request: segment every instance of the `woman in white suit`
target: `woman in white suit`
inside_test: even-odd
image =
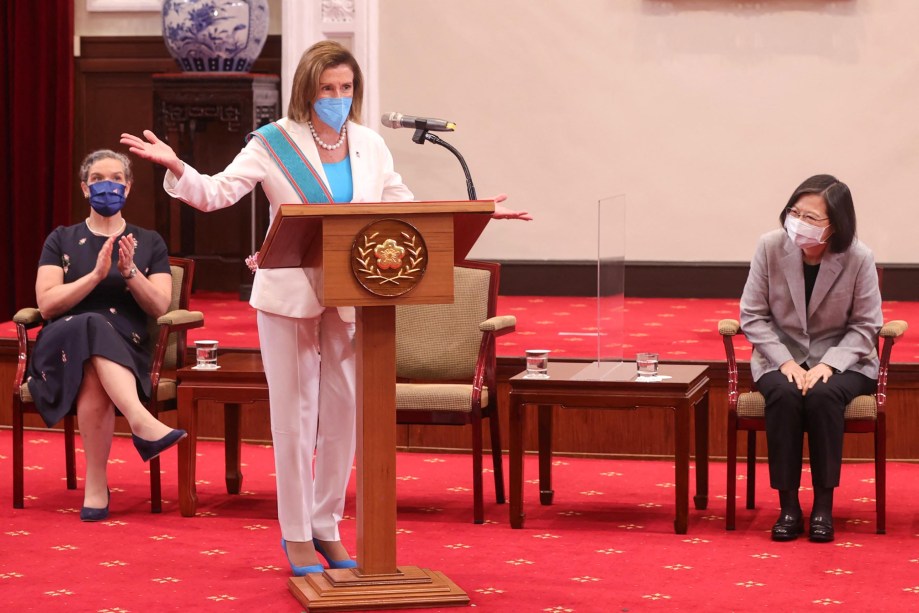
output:
[[[333,569],[356,567],[340,540],[339,529],[355,448],[355,316],[353,308],[324,309],[319,302],[304,269],[257,269],[250,304],[256,309],[260,343],[269,390],[270,409],[277,478],[279,518],[283,547],[295,576],[323,570],[317,551]],[[270,202],[272,220],[281,204],[410,201],[414,196],[394,170],[392,157],[381,136],[359,124],[364,85],[361,70],[352,54],[339,43],[324,40],[310,47],[302,56],[294,76],[287,117],[253,132],[247,145],[223,172],[207,177],[181,161],[171,148],[147,130],[144,139],[125,133],[120,141],[136,154],[168,168],[163,186],[169,194],[200,210],[211,211],[231,206],[260,182]],[[496,206],[495,217],[530,219],[527,214]],[[315,476],[312,468],[315,449]]]
[[[834,488],[839,485],[844,429],[844,408],[856,396],[874,392],[879,365],[874,339],[882,324],[881,299],[874,257],[869,248],[856,239],[856,218],[850,189],[831,175],[816,175],[803,182],[794,192],[779,217],[784,229],[765,234],[758,244],[741,301],[741,326],[754,348],[751,363],[752,376],[765,400],[765,417],[771,487],[779,491],[781,514],[772,529],[772,540],[791,541],[804,531],[803,515],[798,496],[801,478],[804,435],[807,431],[814,496],[808,531],[811,542],[828,542],[834,539],[832,512]]]

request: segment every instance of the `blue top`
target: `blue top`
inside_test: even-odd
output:
[[[323,163],[323,167],[326,174],[333,197],[333,201],[337,203],[350,203],[353,198],[353,184],[351,166],[349,157],[347,155],[342,161],[334,163]]]

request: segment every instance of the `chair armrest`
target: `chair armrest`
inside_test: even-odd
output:
[[[740,325],[738,321],[733,319],[724,319],[719,321],[718,326],[718,331],[721,336],[732,336],[737,335],[740,331]]]
[[[885,323],[879,333],[880,336],[884,338],[898,338],[903,335],[908,328],[908,322],[901,320],[893,320]]]
[[[516,316],[498,316],[487,319],[478,326],[481,332],[492,332],[496,337],[515,331],[516,321]]]
[[[198,311],[190,311],[183,309],[178,309],[169,312],[161,316],[157,319],[157,324],[161,326],[165,325],[175,330],[189,329],[203,326],[204,322],[204,316],[202,312]]]
[[[37,308],[23,308],[16,313],[13,318],[14,323],[25,326],[26,329],[30,329],[42,324],[43,318],[40,312]]]

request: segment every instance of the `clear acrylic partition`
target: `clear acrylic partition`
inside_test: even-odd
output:
[[[625,335],[624,322],[625,302],[624,298],[625,268],[626,194],[619,194],[599,200],[596,207],[597,229],[597,263],[596,362],[585,368],[579,379],[600,379],[621,366],[624,359],[624,347]]]

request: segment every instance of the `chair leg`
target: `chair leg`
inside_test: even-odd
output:
[[[489,417],[489,424],[491,436],[491,448],[492,452],[496,499],[497,504],[504,504],[506,500],[504,484],[503,457],[501,444],[500,425],[497,411],[494,411]]]
[[[886,421],[884,412],[879,412],[876,425],[875,434],[875,478],[876,490],[877,534],[886,534]]]
[[[728,420],[727,445],[727,477],[726,500],[726,530],[735,530],[736,526],[736,482],[737,442],[736,415],[733,411],[729,411]]]
[[[74,491],[77,487],[75,453],[75,420],[73,414],[68,414],[64,419],[65,441],[65,459],[67,488]]]
[[[17,397],[13,402],[12,411],[13,455],[13,507],[21,510],[24,506],[24,436],[23,409]]]
[[[482,427],[481,418],[473,418],[471,423],[472,427],[472,450],[473,472],[474,519],[474,524],[480,524],[484,523],[483,482],[482,472],[483,470],[483,455],[484,451],[482,441]]]
[[[755,509],[755,492],[756,470],[756,430],[748,430],[747,455],[747,468],[746,509]]]
[[[737,414],[732,411],[728,411],[728,471],[727,494],[725,498],[725,511],[724,526],[725,530],[735,530],[737,522]]]
[[[161,478],[160,463],[160,456],[155,457],[149,461],[150,476],[151,496],[151,513],[162,513],[162,507]]]

